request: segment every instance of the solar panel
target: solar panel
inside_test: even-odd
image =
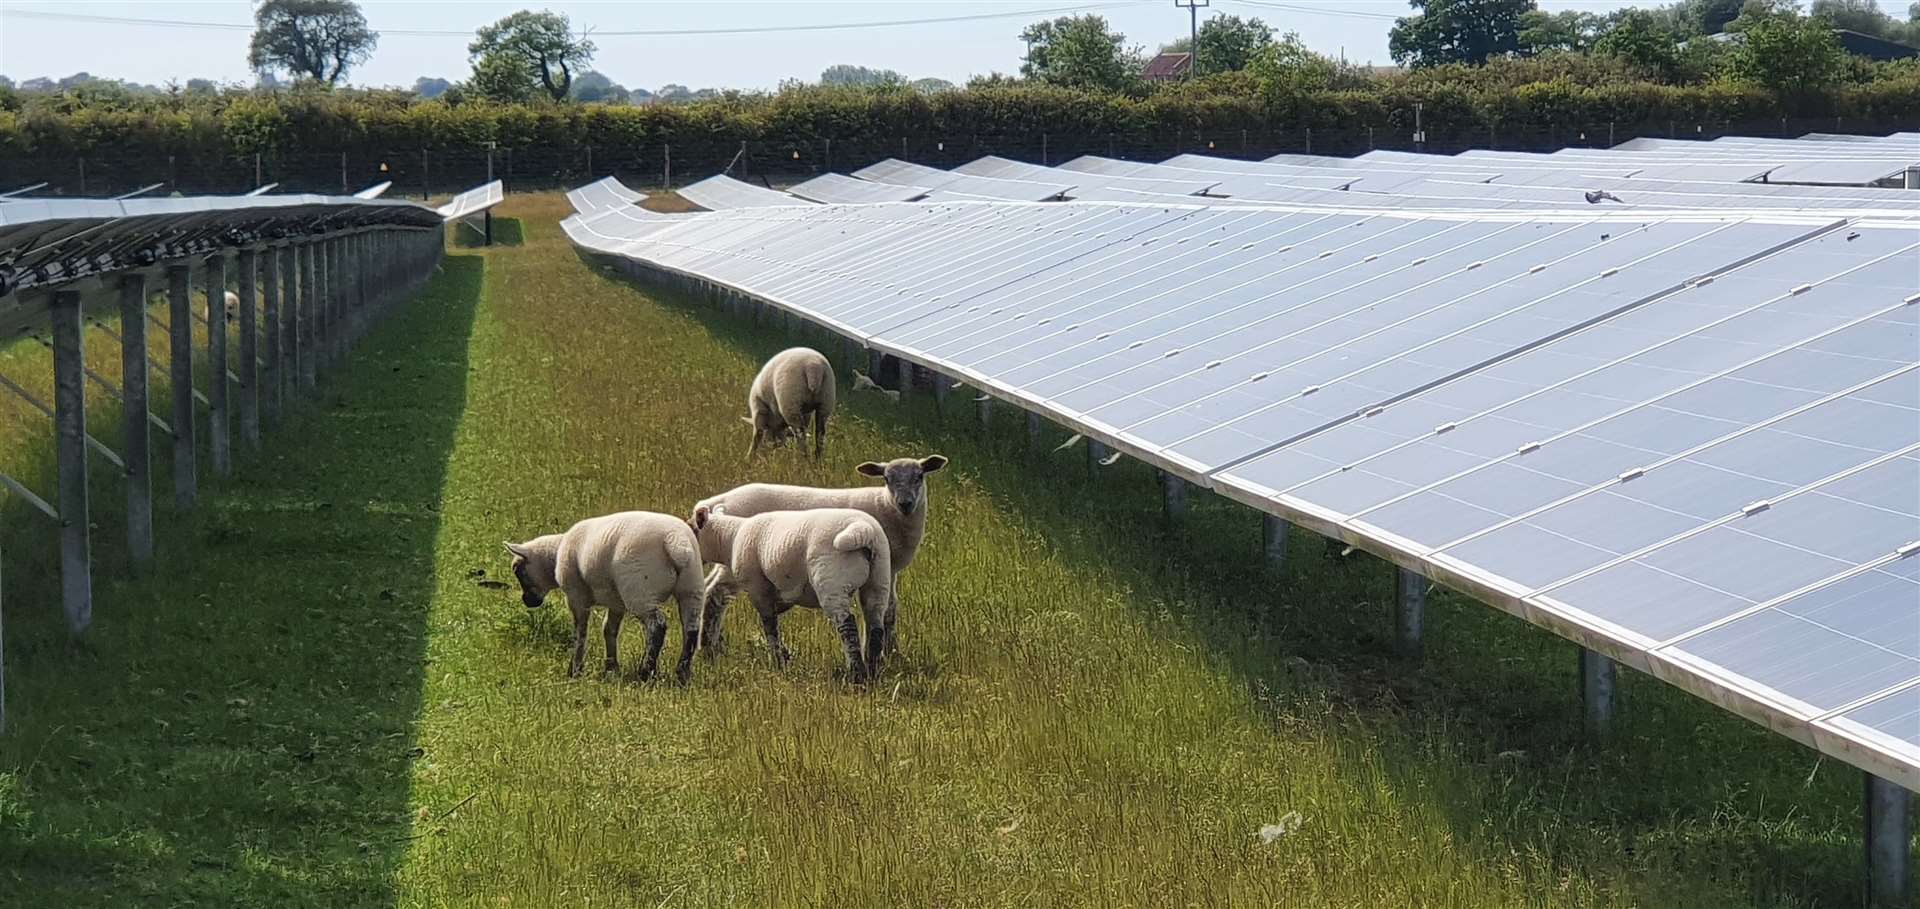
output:
[[[929,191],[927,187],[872,182],[834,173],[827,173],[787,188],[787,192],[801,198],[820,203],[858,203],[901,202],[919,199]]]
[[[608,210],[634,206],[645,198],[645,194],[628,188],[614,177],[610,176],[567,192],[567,199],[577,213],[590,214]]]
[[[1920,225],[1843,213],[1757,215],[1603,211],[1454,214],[1266,205],[1065,203],[887,204],[703,215],[630,241],[626,255],[738,287],[890,352],[969,382],[1229,497],[1371,549],[1899,783],[1920,783],[1920,625],[1912,621],[1920,541]]]
[[[811,204],[806,200],[774,190],[756,186],[724,175],[716,175],[688,185],[678,190],[679,195],[696,206],[712,211],[746,208],[791,206]]]
[[[1106,175],[1072,171],[1021,162],[993,156],[988,156],[955,168],[953,172],[969,175],[1074,185],[1071,197],[1079,199],[1086,190],[1119,188],[1139,192],[1173,195],[1194,195],[1210,191],[1219,184],[1220,180],[1207,177],[1180,179],[1159,179]]]
[[[969,175],[891,159],[888,159],[854,172],[860,178],[875,182],[918,187],[963,197],[1017,201],[1044,201],[1060,199],[1075,187],[1069,184],[1032,181]]]
[[[504,187],[502,181],[496,180],[461,193],[437,209],[444,221],[464,220],[484,213],[504,200]]]

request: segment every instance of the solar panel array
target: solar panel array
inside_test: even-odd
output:
[[[504,201],[504,187],[501,181],[495,180],[488,183],[460,193],[436,210],[448,222],[463,220],[481,215]]]
[[[806,205],[807,201],[783,192],[756,186],[724,175],[716,175],[678,189],[679,194],[690,203],[710,211],[717,211],[746,208]]]
[[[827,173],[787,188],[789,193],[800,198],[823,203],[861,203],[913,201],[924,197],[930,189],[918,186],[872,182],[834,173]]]
[[[1245,204],[1107,187],[1093,192],[1132,202],[978,203],[937,191],[932,202],[731,211],[635,227],[605,251],[748,293],[905,359],[956,377],[1219,493],[1368,549],[1905,786],[1920,789],[1920,512],[1920,214],[1903,191],[1875,190],[1887,217],[1843,196],[1714,194],[1696,182],[1641,181],[1637,186],[1677,188],[1657,202],[1547,205],[1564,188],[1486,185],[1421,176],[1435,161],[1292,164],[1361,180],[1352,191],[1294,188],[1319,203],[1366,198],[1377,205]],[[1177,167],[1088,159],[1079,165],[1111,177],[1160,180]],[[1480,211],[1419,211],[1442,192],[1467,194]],[[874,176],[925,180],[921,167],[889,161]],[[988,161],[975,171],[1036,175]],[[1397,192],[1361,192],[1369,178]]]

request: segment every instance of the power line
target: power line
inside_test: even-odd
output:
[[[941,24],[1083,12],[1133,5],[1127,2],[1106,2],[1068,6],[939,17],[861,22],[719,28],[612,30],[593,30],[593,37],[639,37],[708,36],[863,29]],[[253,31],[255,25],[244,24],[130,17],[0,8],[0,19],[11,18],[149,27],[233,31]],[[419,29],[375,29],[381,36],[473,38],[473,31]]]
[[[1334,9],[1279,2],[1267,2],[1267,0],[1230,0],[1238,4],[1276,10],[1313,15],[1370,20],[1394,21],[1403,17],[1393,14],[1365,12],[1347,9]]]

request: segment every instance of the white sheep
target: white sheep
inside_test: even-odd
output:
[[[521,587],[523,604],[531,609],[541,606],[547,593],[557,588],[564,592],[573,617],[574,635],[569,677],[578,677],[584,660],[588,619],[595,604],[607,607],[604,635],[606,672],[618,673],[617,639],[627,612],[637,612],[647,631],[647,652],[639,677],[651,678],[656,670],[667,627],[659,605],[670,596],[676,600],[684,638],[675,675],[683,683],[690,675],[691,658],[698,645],[702,598],[702,566],[698,545],[688,524],[678,517],[650,512],[623,512],[579,521],[563,534],[549,534],[521,543],[504,544],[513,557],[511,568]]]
[[[898,402],[901,396],[899,390],[887,389],[880,385],[867,375],[857,370],[853,370],[852,390],[857,392],[865,390],[877,392],[887,397],[890,401]]]
[[[850,673],[856,680],[877,676],[890,620],[892,569],[887,535],[877,520],[862,511],[840,508],[767,512],[744,518],[702,505],[697,506],[690,521],[703,559],[723,566],[723,573],[747,593],[760,615],[767,642],[778,664],[784,665],[791,655],[779,636],[779,615],[793,605],[819,608],[841,638]],[[857,592],[865,628],[865,649],[851,609],[851,600]]]
[[[814,439],[814,458],[822,456],[828,420],[836,404],[836,381],[832,366],[825,356],[810,348],[796,347],[782,351],[768,360],[753,380],[748,397],[748,423],[755,428],[749,450],[750,459],[764,442],[777,447],[789,438],[804,439],[811,417]]]
[[[885,463],[865,462],[855,468],[864,476],[885,478],[885,486],[832,489],[757,483],[743,485],[701,501],[696,505],[742,518],[773,511],[848,507],[874,517],[886,533],[891,559],[890,599],[887,610],[888,648],[893,648],[893,617],[897,610],[898,575],[911,564],[926,533],[928,503],[925,475],[943,468],[949,459],[937,454],[922,458],[899,458]],[[724,566],[711,577],[707,586],[702,640],[711,652],[721,645],[721,622],[729,599],[739,588]]]

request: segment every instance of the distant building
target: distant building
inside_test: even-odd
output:
[[[1192,55],[1188,53],[1162,53],[1151,59],[1142,71],[1142,77],[1148,81],[1169,81],[1181,78],[1189,74],[1192,66]]]

